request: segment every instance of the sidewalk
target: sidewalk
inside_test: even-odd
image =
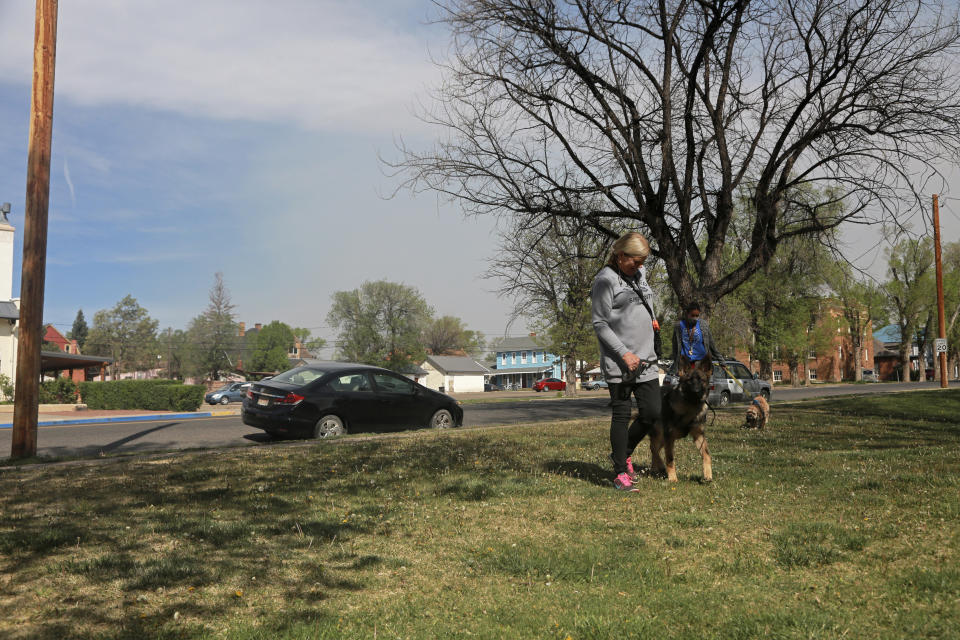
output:
[[[88,410],[85,405],[40,405],[38,409],[38,425],[43,426],[111,422],[128,422],[152,420],[165,420],[214,417],[240,414],[241,403],[234,403],[230,405],[203,405],[195,412],[150,411],[146,410]],[[8,429],[12,427],[13,417],[13,405],[0,405],[0,429]]]

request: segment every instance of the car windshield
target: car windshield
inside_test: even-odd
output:
[[[279,374],[270,379],[273,381],[302,386],[310,383],[324,375],[324,371],[309,367],[299,367]]]

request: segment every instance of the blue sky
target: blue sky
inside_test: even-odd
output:
[[[490,338],[504,334],[511,303],[492,294],[495,284],[480,277],[497,245],[491,220],[464,219],[456,205],[441,203],[431,194],[384,196],[397,186],[378,161],[378,154],[394,157],[398,137],[421,149],[439,135],[412,115],[440,78],[432,59],[443,57],[448,39],[444,26],[426,23],[433,10],[430,0],[377,0],[360,4],[324,0],[74,0],[60,3],[45,309],[45,319],[66,331],[81,307],[88,319],[130,293],[165,327],[182,328],[205,307],[215,272],[222,271],[240,319],[250,324],[278,319],[332,340],[326,319],[332,293],[383,278],[417,287],[439,315],[455,315]],[[33,0],[0,0],[0,201],[12,203],[11,221],[18,229],[13,295],[19,294],[34,18]],[[848,233],[852,255],[882,278],[883,262],[875,232],[856,229]],[[960,237],[960,200],[945,199],[943,214],[945,242]],[[527,327],[514,325],[509,333],[523,334]]]
[[[332,339],[325,321],[332,293],[383,278],[417,287],[439,314],[455,315],[490,337],[504,333],[511,302],[497,298],[481,275],[496,245],[491,221],[465,219],[454,205],[442,204],[431,194],[384,197],[397,186],[378,161],[378,154],[396,158],[396,139],[426,145],[436,135],[412,115],[439,76],[430,59],[447,46],[444,28],[426,24],[432,8],[426,0],[350,3],[311,0],[274,2],[86,0],[60,3],[45,305],[45,319],[67,330],[81,307],[88,319],[130,293],[165,327],[182,328],[205,307],[215,272],[222,271],[241,320],[251,324],[278,319]],[[19,292],[35,3],[25,0],[0,0],[0,193],[0,201],[12,202],[11,221],[18,233],[13,295]]]

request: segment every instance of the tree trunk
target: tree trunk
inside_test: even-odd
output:
[[[565,397],[578,397],[578,390],[576,384],[576,360],[571,356],[564,356],[565,368],[565,380],[566,382]]]

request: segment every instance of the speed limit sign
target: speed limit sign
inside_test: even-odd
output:
[[[934,343],[936,353],[947,353],[948,349],[947,340],[943,338],[935,338]]]

